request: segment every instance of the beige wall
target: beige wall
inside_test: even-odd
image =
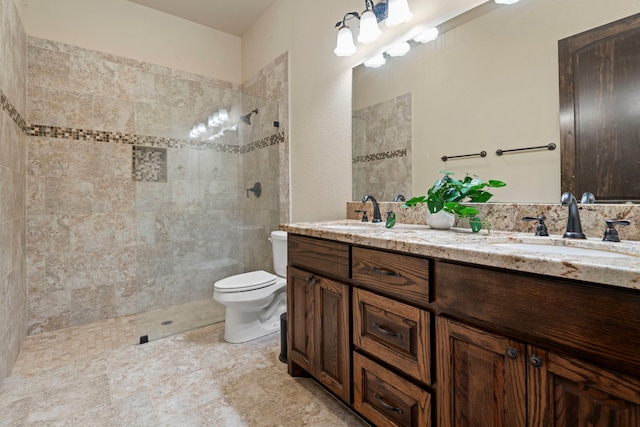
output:
[[[236,83],[241,83],[241,38],[218,31],[124,0],[14,0],[23,4],[25,30],[28,35],[139,60]]]
[[[510,6],[497,7],[489,13],[444,34],[433,43],[423,46],[377,70],[362,70],[354,86],[356,106],[361,108],[410,91],[414,96],[413,195],[423,194],[438,177],[438,169],[453,171],[460,177],[469,171],[485,179],[501,179],[509,184],[506,188],[495,191],[494,201],[558,203],[560,195],[560,150],[531,152],[496,156],[495,150],[543,145],[553,142],[559,146],[559,114],[557,41],[597,26],[640,12],[640,2],[636,0],[618,0],[614,2],[595,0],[525,0]],[[475,153],[482,150],[489,152],[486,158],[451,160],[445,163],[440,160],[440,156]]]
[[[279,0],[254,28],[243,39],[243,76],[261,67],[270,55],[289,50],[290,54],[291,208],[291,220],[296,221],[341,218],[345,217],[345,201],[351,199],[351,68],[420,23],[440,24],[438,16],[451,16],[486,0],[463,0],[430,2],[408,0],[415,17],[412,22],[392,29],[384,29],[384,36],[373,45],[361,46],[353,57],[341,58],[334,56],[336,30],[332,27],[347,11],[362,11],[362,0],[335,0],[321,1]],[[290,20],[281,20],[279,16],[290,16]],[[257,52],[271,52],[267,56]]]

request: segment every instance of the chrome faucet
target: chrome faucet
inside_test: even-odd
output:
[[[371,200],[373,204],[373,218],[372,223],[378,223],[382,222],[381,215],[378,203],[376,199],[373,196],[369,195],[365,195],[362,200],[363,203],[368,202],[366,201]]]
[[[400,194],[399,194],[394,197],[393,202],[405,202],[406,200],[404,195]]]
[[[568,217],[566,231],[563,236],[565,238],[582,239],[586,239],[585,235],[582,231],[580,217],[576,199],[571,192],[565,192],[561,198],[561,202],[562,206],[568,206]]]

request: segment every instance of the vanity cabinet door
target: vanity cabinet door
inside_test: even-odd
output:
[[[292,267],[288,267],[287,299],[288,309],[288,364],[289,374],[295,376],[303,375],[305,370],[346,402],[350,402],[351,387],[350,370],[350,351],[349,286],[327,278]]]
[[[306,372],[313,373],[313,356],[315,352],[314,328],[315,322],[315,289],[314,274],[288,266],[287,291],[288,359],[288,366],[290,375],[301,375],[300,368]]]
[[[349,286],[323,277],[316,276],[315,311],[315,365],[314,370],[316,378],[334,393],[347,402],[350,402],[351,381],[350,345]]]
[[[441,317],[436,319],[437,350],[438,426],[457,427],[467,426],[482,427],[521,427],[526,426],[527,409],[526,405],[527,369],[526,346],[522,343],[493,334]]]
[[[564,357],[530,346],[528,358],[530,427],[640,427],[640,379],[602,369],[590,364]]]

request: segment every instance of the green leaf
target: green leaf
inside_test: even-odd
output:
[[[483,203],[488,201],[492,196],[493,198],[493,194],[486,191],[478,191],[473,194],[474,195],[469,195],[469,197],[470,201]]]
[[[438,212],[443,209],[444,205],[445,204],[443,199],[434,195],[430,195],[427,199],[427,203],[428,209],[430,213],[434,213]]]
[[[426,196],[418,196],[405,201],[403,205],[401,205],[401,208],[406,208],[413,207],[426,202]]]
[[[488,183],[490,187],[497,188],[506,186],[507,184],[501,181],[497,180],[489,180]]]
[[[470,227],[473,233],[475,233],[479,232],[482,228],[482,222],[480,218],[476,216],[469,219],[469,221]]]
[[[396,215],[394,212],[390,212],[387,217],[387,219],[385,225],[386,228],[392,228],[395,226],[396,222]]]

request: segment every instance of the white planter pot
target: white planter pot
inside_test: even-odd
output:
[[[442,210],[434,214],[427,211],[426,217],[427,225],[434,229],[446,230],[451,228],[454,224],[455,220],[455,215]]]

